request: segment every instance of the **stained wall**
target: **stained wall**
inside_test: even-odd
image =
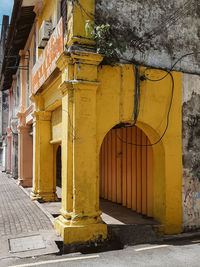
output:
[[[183,226],[185,230],[189,230],[194,229],[200,227],[200,162],[200,104],[199,106],[200,98],[200,77],[196,75],[183,74],[183,102],[182,106],[183,124],[182,132],[183,140],[183,199]]]
[[[198,0],[193,0],[189,1],[185,0],[133,0],[122,0],[118,1],[112,0],[96,0],[96,24],[104,24],[109,23],[115,36],[121,40],[126,42],[127,46],[127,51],[122,57],[146,66],[152,66],[158,68],[168,68],[170,69],[174,62],[183,55],[189,53],[194,52],[194,56],[189,56],[183,59],[180,63],[176,65],[175,70],[193,73],[200,73],[199,62],[200,43],[199,42],[200,32],[199,28],[200,22],[200,4]]]

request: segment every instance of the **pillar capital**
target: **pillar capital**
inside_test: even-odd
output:
[[[69,84],[70,82],[73,86],[73,90],[86,90],[88,91],[93,90],[91,91],[97,90],[98,87],[100,83],[96,81],[86,81],[72,80],[74,81],[69,81]]]
[[[73,90],[73,86],[71,82],[70,84],[70,81],[65,81],[60,85],[60,89],[63,96],[65,96],[68,92]]]
[[[84,64],[89,64],[97,66],[100,64],[103,59],[103,56],[97,53],[84,51],[83,51],[76,50],[71,53],[71,57],[73,61],[73,63]]]
[[[67,69],[68,65],[73,64],[72,60],[69,54],[65,52],[63,52],[60,56],[56,62],[57,67],[61,70],[59,71],[63,71],[66,67]]]
[[[88,91],[93,90],[91,91],[97,90],[98,87],[100,83],[98,82],[83,81],[75,80],[64,81],[60,86],[60,89],[62,93],[63,97],[64,96],[68,93],[71,93],[71,97],[73,93],[73,91],[80,90],[86,90]]]
[[[73,59],[74,67],[74,75],[73,79],[75,80],[84,81],[95,82],[97,81],[97,77],[98,71],[97,73],[97,68],[101,62],[103,58],[102,56],[96,53],[91,52],[79,51],[75,51],[71,53],[71,58]]]
[[[33,95],[33,93],[30,97],[31,101],[35,103],[35,110],[43,110],[44,108],[44,100],[41,94],[39,94]]]
[[[26,127],[26,118],[24,113],[22,112],[18,112],[17,115],[18,119],[19,117],[18,130],[20,130],[20,128],[25,127]]]
[[[18,80],[17,79],[17,75],[15,74],[16,75],[12,75],[13,82],[14,81]]]
[[[19,127],[18,125],[18,130],[19,134],[25,131],[28,131],[32,128],[28,125],[20,125]]]
[[[34,111],[32,115],[34,120],[34,122],[39,121],[50,121],[51,119],[51,112],[47,111]]]

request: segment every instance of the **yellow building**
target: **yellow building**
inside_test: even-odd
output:
[[[86,35],[85,24],[88,19],[92,22],[95,6],[95,0],[63,1],[47,0],[45,1],[36,1],[35,10],[37,17],[37,33],[38,39],[45,21],[50,21],[54,30],[44,50],[37,50],[40,56],[33,68],[32,77],[32,94],[31,98],[35,104],[35,110],[33,114],[33,142],[34,146],[33,173],[33,187],[32,198],[47,201],[53,201],[57,200],[56,189],[56,158],[61,145],[62,155],[62,205],[61,214],[55,221],[55,228],[63,238],[65,244],[99,240],[104,240],[107,236],[107,226],[100,217],[99,202],[100,197],[119,203],[140,213],[154,218],[164,226],[164,231],[168,234],[182,232],[182,117],[181,113],[182,103],[182,73],[174,72],[158,82],[154,83],[149,80],[137,80],[145,74],[150,79],[158,80],[165,75],[165,71],[152,69],[148,70],[143,67],[137,67],[132,64],[118,64],[114,66],[100,65],[103,57],[89,49],[95,44],[93,39]],[[136,125],[132,125],[134,121],[134,99],[138,85],[140,89],[140,110]],[[163,137],[168,121],[168,117],[172,100],[168,129]]]

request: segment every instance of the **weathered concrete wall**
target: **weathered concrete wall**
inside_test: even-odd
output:
[[[195,56],[188,56],[178,64],[176,66],[175,70],[193,73],[200,73],[200,53],[200,44],[199,40],[200,36],[200,2],[197,0],[186,1],[188,0],[134,0],[122,0],[118,1],[112,0],[96,0],[96,24],[102,24],[109,23],[115,36],[127,42],[127,52],[122,56],[124,57],[137,62],[146,66],[151,66],[159,68],[168,68],[170,69],[174,62],[183,55],[189,53],[194,52]]]
[[[183,74],[183,105],[182,109],[183,119],[183,226],[185,230],[197,228],[200,228],[200,103],[200,77],[196,75]]]

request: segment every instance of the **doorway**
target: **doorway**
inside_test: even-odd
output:
[[[110,130],[105,137],[100,150],[100,198],[106,200],[117,203],[138,213],[149,217],[153,217],[153,151],[148,138],[142,130],[135,126],[130,127],[122,127],[118,128],[116,127]]]
[[[62,181],[62,167],[61,152],[61,145],[59,145],[56,152],[56,186],[58,198],[61,199],[61,195]]]

